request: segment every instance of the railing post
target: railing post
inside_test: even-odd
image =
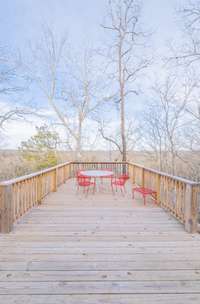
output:
[[[68,167],[66,164],[64,167],[64,179],[63,183],[65,183],[67,181],[68,177]]]
[[[52,192],[56,192],[57,190],[57,182],[58,174],[58,170],[56,167],[53,172],[53,181],[52,188]]]
[[[132,175],[130,163],[128,163],[128,174],[130,177],[131,182],[132,180]]]
[[[161,200],[160,196],[161,188],[161,178],[159,174],[157,174],[156,183],[156,200],[158,205],[160,205]]]
[[[12,189],[12,185],[6,185],[4,186],[0,186],[0,232],[3,233],[9,233],[11,230],[12,232],[13,224],[13,208]]]
[[[123,162],[122,167],[122,174],[127,174],[127,162]]]
[[[70,163],[69,167],[70,165],[69,170],[69,176],[70,178],[74,178],[73,173],[73,169],[74,163],[70,162]]]
[[[142,168],[142,185],[140,186],[144,187],[145,185],[145,174],[144,170],[146,169]]]
[[[132,183],[135,184],[136,184],[136,169],[135,165],[132,165]]]
[[[198,214],[197,209],[197,200],[195,196],[195,194],[193,190],[193,186],[189,184],[186,185],[185,202],[185,230],[190,233],[194,233],[197,232],[197,218]]]
[[[40,174],[37,178],[37,204],[40,205],[42,201],[42,174]]]

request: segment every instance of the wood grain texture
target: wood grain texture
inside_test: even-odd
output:
[[[147,304],[195,304],[200,303],[200,236],[196,234],[189,234],[184,231],[184,226],[162,209],[155,205],[149,197],[147,208],[143,208],[143,203],[140,197],[136,195],[136,202],[132,201],[129,190],[125,196],[118,194],[113,196],[110,190],[109,182],[104,181],[101,190],[94,195],[90,192],[87,198],[82,193],[76,194],[74,180],[70,181],[58,188],[58,192],[52,193],[44,198],[41,204],[37,205],[22,217],[18,218],[11,233],[0,235],[0,303],[13,304],[79,304]],[[58,174],[58,182],[60,185],[69,173],[61,168]],[[33,204],[34,200],[34,193],[29,196],[29,204],[23,207],[28,210]],[[22,207],[16,206],[16,215]],[[45,193],[45,188],[41,191]],[[29,187],[28,183],[25,187]]]
[[[139,294],[135,295],[131,294],[122,296],[121,294],[116,295],[112,294],[102,295],[96,294],[98,295],[6,295],[0,296],[0,303],[19,304],[25,303],[34,304],[45,304],[43,303],[53,304],[112,304],[161,304],[159,303],[166,304],[181,304],[185,303],[190,304],[196,304],[200,302],[200,294],[163,294],[161,295],[157,294],[141,295]]]

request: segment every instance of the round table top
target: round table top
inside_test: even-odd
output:
[[[90,177],[111,177],[115,174],[111,171],[107,170],[85,170],[87,171],[81,170],[83,171],[79,172],[85,176]]]

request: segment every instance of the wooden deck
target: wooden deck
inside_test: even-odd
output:
[[[137,199],[137,203],[133,203],[129,193],[124,197],[120,194],[113,196],[108,186],[104,183],[104,190],[94,195],[90,193],[87,198],[81,194],[76,195],[73,181],[69,181],[58,189],[58,192],[49,194],[42,205],[35,207],[15,224],[14,230],[10,234],[0,235],[0,304],[7,304],[105,304],[167,304],[200,303],[200,234],[188,234],[180,223],[170,215],[161,209],[151,204],[144,208],[141,200]]]

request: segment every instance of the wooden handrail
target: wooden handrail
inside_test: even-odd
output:
[[[136,167],[142,168],[146,171],[148,171],[159,175],[162,176],[168,177],[181,182],[192,185],[196,186],[200,185],[200,183],[189,180],[188,179],[177,176],[176,176],[166,173],[165,172],[150,168],[140,165],[136,163],[128,162],[129,165],[134,165]]]
[[[24,180],[32,178],[38,175],[50,172],[56,169],[57,168],[64,167],[62,166],[73,164],[123,164],[127,164],[136,166],[150,172],[155,173],[159,175],[168,177],[178,181],[184,182],[184,183],[196,186],[200,185],[200,183],[189,180],[178,176],[174,176],[161,171],[146,167],[143,166],[136,163],[128,162],[112,162],[108,161],[110,162],[66,162],[53,167],[52,167],[36,172],[26,175],[16,178],[0,182],[0,186],[13,184]]]
[[[157,202],[162,208],[167,210],[182,223],[185,225],[185,230],[192,233],[197,231],[198,219],[198,209],[200,197],[200,184],[180,177],[178,177],[162,172],[132,163],[129,163],[129,173],[131,177],[133,183],[143,187],[147,187],[153,189],[157,194]]]
[[[37,205],[41,204],[43,198],[51,192],[55,192],[58,186],[65,182],[70,176],[70,164],[72,163],[67,162],[38,172],[10,180],[6,181],[0,183],[0,232],[4,233],[8,233],[13,229],[13,224],[16,220],[22,216],[30,209]]]
[[[1,182],[0,181],[0,186],[4,186],[9,185],[20,182],[25,180],[30,179],[37,176],[51,172],[64,166],[69,165],[72,163],[70,162],[66,162],[61,164],[60,164],[53,167],[48,168],[43,170],[26,175],[16,178]]]
[[[26,213],[30,209],[35,206],[42,203],[42,199],[51,192],[57,191],[57,187],[64,183],[67,179],[75,177],[77,170],[84,169],[112,169],[117,176],[125,172],[129,174],[133,184],[145,187],[149,187],[157,192],[157,199],[158,203],[162,208],[166,209],[182,223],[185,225],[186,232],[197,232],[197,220],[200,191],[200,184],[183,178],[174,176],[130,162],[107,162],[68,162],[34,173],[0,183],[0,232],[7,233],[11,231],[15,221]]]

